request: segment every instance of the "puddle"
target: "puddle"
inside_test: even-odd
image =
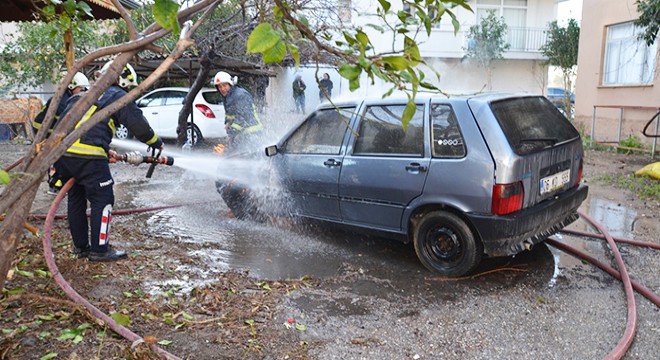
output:
[[[589,196],[582,205],[581,210],[602,226],[614,237],[632,239],[634,223],[638,216],[636,211],[620,204],[606,199]],[[607,263],[612,257],[607,241],[595,238],[586,238],[565,234],[557,234],[551,237]],[[549,247],[554,257],[554,268],[553,275],[548,284],[552,288],[561,274],[566,271],[590,271],[597,268],[590,264],[584,264],[581,259],[568,254],[553,247]],[[568,227],[569,229],[587,232],[599,233],[587,221],[580,219]]]

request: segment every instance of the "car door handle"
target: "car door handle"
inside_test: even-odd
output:
[[[334,159],[329,159],[323,162],[324,165],[330,167],[336,167],[341,165],[341,162]]]
[[[153,115],[157,115],[159,113],[157,112],[152,112]]]
[[[405,167],[408,172],[414,173],[425,172],[427,169],[427,167],[423,166],[418,163],[411,163]]]

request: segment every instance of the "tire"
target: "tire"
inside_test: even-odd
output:
[[[117,139],[124,140],[130,139],[133,137],[129,130],[123,124],[119,124],[116,128],[115,132],[115,136]]]
[[[188,123],[187,126],[187,139],[193,138],[193,143],[196,144],[202,144],[204,141],[202,134],[198,127],[196,125]]]
[[[460,217],[445,211],[433,211],[424,215],[414,228],[413,239],[415,250],[419,259],[426,268],[433,272],[452,277],[458,277],[469,273],[477,267],[481,260],[483,253],[483,245],[475,237],[469,226]]]
[[[248,189],[237,186],[231,182],[223,184],[218,187],[218,191],[228,207],[233,213],[236,218],[242,220],[266,221],[266,216],[258,208],[257,202]]]

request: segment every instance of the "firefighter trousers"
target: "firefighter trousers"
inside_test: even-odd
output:
[[[112,208],[114,204],[113,181],[107,159],[87,159],[63,156],[55,165],[63,182],[67,182],[71,177],[75,178],[75,183],[68,193],[68,220],[71,234],[75,247],[79,249],[88,249],[93,252],[106,252],[108,248],[108,237]],[[87,217],[87,200],[90,204],[90,211],[89,224]]]

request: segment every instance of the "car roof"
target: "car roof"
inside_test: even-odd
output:
[[[160,88],[153,89],[147,92],[160,91],[170,90],[179,91],[183,91],[187,92],[191,89],[188,87],[162,87]],[[205,88],[200,89],[200,91],[217,91],[216,89],[208,87],[203,87]]]
[[[415,99],[420,102],[424,102],[430,99],[447,99],[451,102],[456,101],[469,101],[488,102],[495,101],[507,98],[530,97],[537,97],[542,95],[527,93],[503,92],[488,92],[476,94],[460,94],[456,95],[437,93],[419,92]],[[378,96],[374,96],[354,97],[350,99],[342,99],[334,100],[333,103],[325,102],[319,105],[317,109],[326,109],[336,107],[342,107],[359,106],[363,101],[376,102],[382,102],[383,104],[394,103],[399,103],[403,101],[407,102],[408,98],[405,96],[393,95],[385,98]]]

